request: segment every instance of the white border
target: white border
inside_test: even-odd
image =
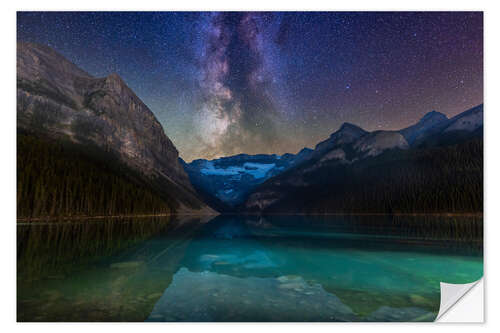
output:
[[[221,332],[244,332],[285,330],[289,332],[302,332],[306,329],[328,332],[340,328],[344,330],[368,330],[378,332],[395,331],[399,332],[403,329],[407,332],[427,330],[448,330],[470,332],[480,328],[491,328],[499,325],[498,305],[494,305],[498,292],[500,281],[498,277],[499,265],[495,263],[489,266],[485,261],[486,287],[486,325],[440,324],[354,324],[171,324],[167,325],[125,324],[15,324],[16,243],[15,228],[15,122],[15,54],[16,10],[205,10],[314,10],[351,11],[376,10],[380,11],[405,10],[411,11],[416,10],[485,10],[485,17],[485,148],[485,258],[499,254],[498,243],[500,219],[498,210],[493,210],[500,199],[494,191],[500,187],[500,158],[498,152],[500,141],[500,109],[498,99],[500,86],[497,82],[500,77],[499,67],[500,59],[498,36],[500,32],[500,18],[497,1],[421,0],[417,2],[389,1],[335,1],[297,0],[280,1],[254,0],[240,4],[233,0],[190,1],[186,0],[180,2],[154,1],[143,0],[138,2],[88,0],[80,2],[22,0],[24,1],[3,1],[1,14],[2,49],[0,53],[1,79],[1,118],[0,125],[1,145],[1,207],[2,227],[1,254],[2,272],[1,276],[2,298],[0,312],[3,332],[17,331],[58,332],[86,332],[90,330],[98,332],[111,329],[136,333],[138,329],[163,332],[167,330],[175,332],[186,331]]]

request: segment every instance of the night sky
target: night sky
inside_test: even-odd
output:
[[[103,12],[97,13],[73,12],[19,13],[17,17],[17,40],[38,42],[52,47],[83,69],[98,78],[117,72],[155,114],[184,159],[211,158],[242,153],[295,153],[305,146],[311,147],[328,136],[344,122],[351,122],[369,130],[402,128],[414,123],[429,111],[435,110],[452,116],[483,102],[483,13],[437,12],[350,13],[346,12],[306,13],[295,12],[247,13]]]

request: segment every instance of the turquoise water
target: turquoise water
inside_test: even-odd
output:
[[[430,217],[342,216],[316,217],[293,216],[255,217],[241,216],[219,216],[213,219],[170,220],[162,218],[45,223],[18,226],[18,321],[433,321],[439,310],[440,282],[457,283],[473,282],[482,276],[482,218]]]

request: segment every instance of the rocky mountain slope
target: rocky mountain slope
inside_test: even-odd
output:
[[[407,142],[411,145],[417,140],[421,139],[433,131],[438,131],[445,127],[449,120],[446,115],[435,111],[432,111],[427,114],[415,124],[399,131],[405,138]]]
[[[478,106],[464,112],[450,119],[450,120],[443,132],[461,131],[470,132],[476,131],[478,129],[482,128],[483,124],[483,106],[482,104]]]
[[[429,145],[430,142],[447,142],[451,143],[455,141],[460,141],[457,136],[466,137],[475,132],[482,132],[483,120],[483,106],[482,104],[459,114],[449,119],[444,115],[438,112],[434,111],[428,113],[416,124],[399,131],[407,140],[411,146]]]
[[[341,128],[327,139],[317,144],[315,149],[304,148],[296,154],[270,155],[263,154],[255,155],[242,154],[211,160],[198,159],[188,163],[181,161],[193,184],[196,189],[212,207],[224,211],[234,211],[235,207],[243,203],[247,197],[257,186],[289,169],[296,167],[311,159],[321,157],[323,161],[345,157],[345,153],[341,150],[332,150],[332,147],[342,144],[349,144],[364,136],[365,141],[359,141],[359,149],[367,154],[376,154],[377,149],[382,149],[386,146],[394,143],[390,140],[401,141],[393,144],[405,144],[404,138],[396,132],[375,132],[371,134],[357,126],[346,122]]]
[[[406,213],[423,212],[471,212],[482,211],[482,121],[483,107],[481,105],[449,119],[434,112],[427,114],[416,124],[400,131],[383,131],[367,132],[350,124],[345,124],[327,140],[317,146],[309,159],[258,186],[250,195],[240,210],[261,213],[341,213],[362,212],[375,213],[402,212]]]
[[[83,152],[79,157],[92,159],[84,163],[94,163],[98,160],[107,159],[120,170],[118,177],[127,176],[124,182],[139,182],[147,188],[153,188],[153,196],[158,195],[168,199],[170,207],[169,212],[194,211],[213,212],[198,199],[188,177],[178,159],[178,152],[153,114],[116,73],[103,78],[95,78],[80,69],[55,51],[48,47],[31,43],[19,42],[17,46],[17,122],[18,132],[24,136],[35,137],[49,145],[66,143],[65,149],[72,147]],[[26,200],[30,199],[30,193],[21,192],[21,196]],[[26,206],[23,211],[28,215],[34,214]],[[29,158],[22,161],[27,167],[31,162]],[[17,146],[21,153],[30,150]],[[93,152],[92,156],[86,156],[84,151]],[[113,212],[120,213],[120,207],[115,207]],[[21,140],[21,144],[25,144],[31,140]],[[126,196],[126,193],[115,193],[119,196]],[[19,169],[22,179],[24,169]],[[26,177],[24,185],[29,182],[29,177]],[[48,196],[45,200],[55,200]]]
[[[254,155],[243,154],[211,160],[200,159],[187,163],[181,160],[185,169],[188,174],[193,185],[209,204],[224,211],[231,211],[237,205],[242,203],[246,197],[254,188],[268,179],[288,169],[297,163],[307,158],[313,150],[305,148],[296,155],[292,154],[287,154],[280,156],[275,154],[269,155],[264,154]]]
[[[415,165],[415,158],[422,164],[429,163],[440,156],[430,154],[456,154],[455,148],[446,148],[442,151],[436,147],[459,144],[475,138],[482,138],[482,105],[449,119],[444,115],[435,111],[429,112],[415,124],[399,131],[377,131],[369,132],[353,124],[345,123],[327,139],[317,144],[314,149],[304,148],[298,154],[270,155],[250,155],[242,154],[209,161],[205,160],[196,160],[190,163],[182,162],[194,186],[208,204],[222,212],[294,212],[308,208],[302,201],[306,199],[311,200],[311,205],[321,206],[322,199],[317,197],[318,193],[324,193],[326,184],[333,182],[333,186],[346,181],[359,184],[358,190],[345,183],[345,188],[336,187],[339,196],[349,191],[366,192],[368,187],[361,184],[361,178],[365,184],[373,183],[373,179],[365,179],[365,175],[371,174],[375,181],[390,169],[393,176],[397,175],[400,168],[414,169],[413,174],[426,173],[440,174],[439,170],[426,169]],[[463,163],[474,165],[476,176],[479,180],[478,169],[476,163],[469,164],[468,157],[460,156],[461,160],[457,160],[452,163],[457,168]],[[312,209],[312,213],[326,210],[322,207]],[[390,180],[391,175],[387,175],[387,181],[397,183],[394,179]],[[356,210],[347,206],[336,209]],[[380,205],[369,208],[373,210],[381,209]],[[436,166],[440,168],[449,168],[446,164]],[[482,163],[482,156],[476,160]],[[421,205],[413,209],[423,209]],[[335,202],[344,202],[337,198]],[[418,159],[424,158],[425,162]],[[375,193],[371,194],[382,197]]]
[[[317,157],[322,155],[332,150],[332,148],[338,145],[343,144],[348,144],[353,142],[368,133],[368,132],[357,126],[349,123],[345,123],[341,125],[338,131],[331,134],[329,138],[321,142],[316,145],[314,151],[311,155],[311,157]]]

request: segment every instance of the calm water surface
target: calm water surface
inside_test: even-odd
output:
[[[331,216],[327,217],[277,216],[269,217],[219,216],[215,218],[187,218],[183,219],[151,218],[39,222],[17,225],[17,321],[433,321],[439,310],[440,282],[465,283],[476,281],[483,275],[482,252],[482,218],[450,217]]]

